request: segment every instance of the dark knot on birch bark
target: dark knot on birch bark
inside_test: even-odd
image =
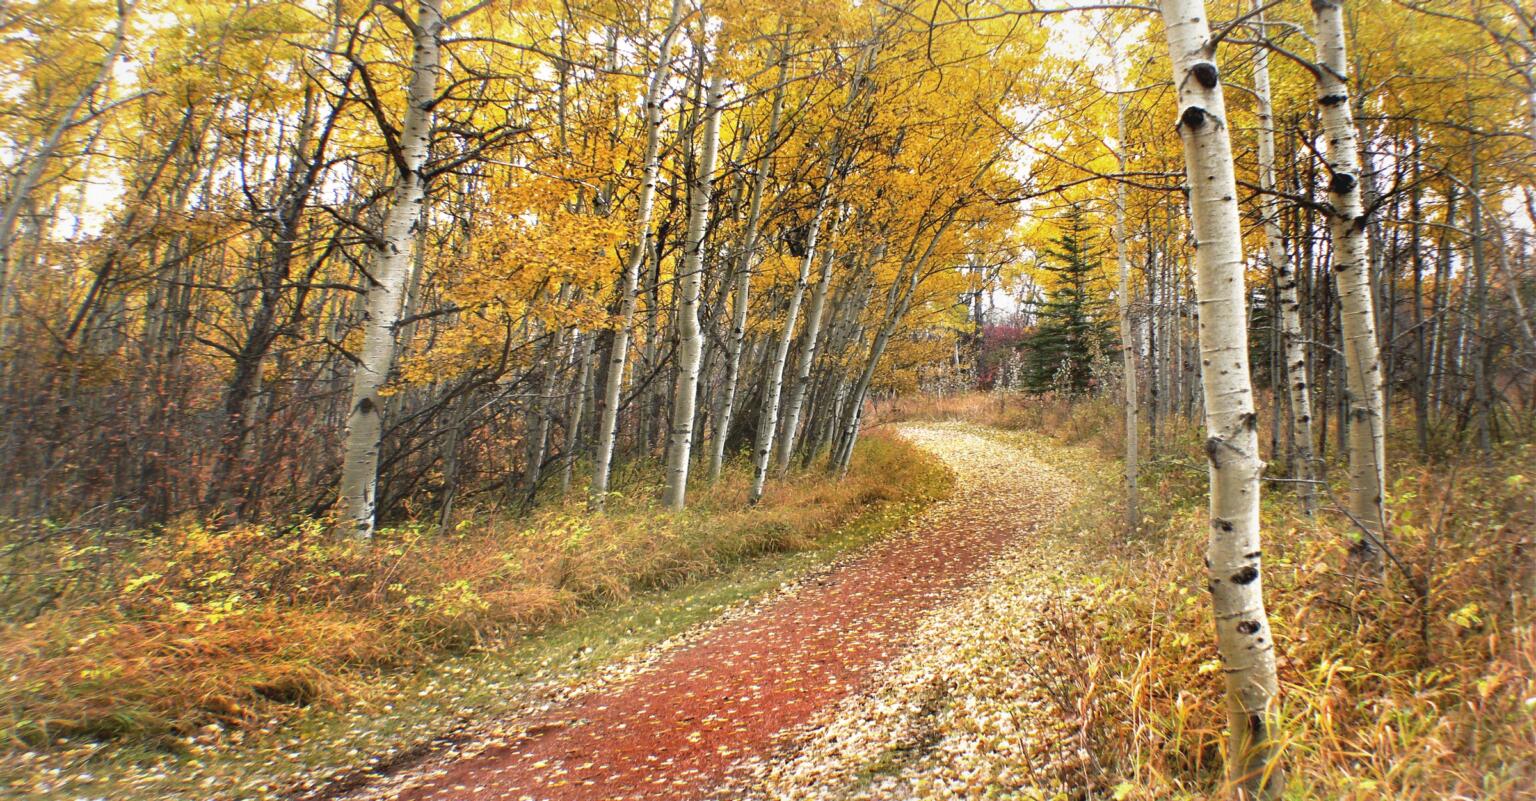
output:
[[[805,225],[790,228],[785,231],[783,237],[791,256],[795,258],[803,258],[808,251],[808,239],[809,233]]]
[[[1190,70],[1190,74],[1206,89],[1213,89],[1219,84],[1219,72],[1217,67],[1209,61],[1202,61],[1194,64]]]
[[[1357,179],[1352,174],[1345,172],[1334,173],[1329,183],[1329,191],[1336,194],[1346,194],[1353,190],[1357,184]]]
[[[1206,440],[1204,449],[1209,461],[1213,467],[1220,467],[1219,450],[1222,443],[1220,439],[1216,437],[1211,437]]]
[[[1181,124],[1192,129],[1197,129],[1203,126],[1208,115],[1206,111],[1202,108],[1197,106],[1190,106],[1185,109],[1180,118]]]
[[[1323,96],[1319,99],[1319,103],[1326,107],[1331,107],[1339,105],[1347,101],[1348,97],[1346,94],[1338,93]]]

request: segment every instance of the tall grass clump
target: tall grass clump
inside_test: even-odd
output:
[[[1265,592],[1279,657],[1289,800],[1310,801],[1397,799],[1536,799],[1536,514],[1531,483],[1536,477],[1536,444],[1518,441],[1501,444],[1492,455],[1445,453],[1431,464],[1414,457],[1412,442],[1392,443],[1389,546],[1396,558],[1381,581],[1359,578],[1346,566],[1351,523],[1326,503],[1315,519],[1305,519],[1284,482],[1268,483],[1264,496]],[[1104,457],[1099,483],[1062,522],[1063,533],[1105,557],[1080,566],[1081,580],[1045,613],[1045,644],[1019,656],[1020,668],[1044,677],[1063,715],[1082,724],[1085,756],[1061,780],[1092,798],[1151,799],[1228,797],[1222,781],[1225,716],[1221,666],[1214,646],[1202,559],[1207,535],[1206,477],[1198,430],[1189,424],[1171,426],[1143,468],[1144,527],[1130,538],[1120,526],[1117,404],[1108,400],[1010,399],[976,395],[930,400],[910,399],[884,411],[888,418],[971,419],[993,425],[1037,431],[1061,442],[1088,445]],[[1271,457],[1270,475],[1283,476],[1283,460]],[[1341,480],[1344,465],[1335,463],[1326,472]]]
[[[549,504],[524,517],[472,513],[445,530],[418,524],[385,529],[372,544],[334,536],[322,521],[300,520],[286,527],[248,525],[220,530],[189,520],[155,532],[49,530],[45,525],[11,526],[0,552],[0,657],[7,679],[0,683],[0,728],[8,745],[34,747],[65,738],[127,738],[167,743],[207,725],[235,728],[266,722],[311,704],[334,704],[369,693],[369,677],[477,648],[487,648],[647,589],[674,586],[759,554],[813,548],[826,534],[879,507],[926,502],[947,492],[951,478],[941,463],[902,440],[878,433],[862,439],[846,481],[829,481],[819,472],[802,473],[774,486],[758,506],[747,507],[747,476],[735,468],[714,484],[699,486],[686,513],[661,509],[648,482],[632,480],[604,515],[589,515],[578,501]]]

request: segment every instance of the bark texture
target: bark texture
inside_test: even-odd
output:
[[[1126,224],[1127,188],[1125,182],[1118,182],[1115,204],[1114,233],[1117,248],[1119,333],[1121,342],[1125,444],[1126,528],[1128,534],[1134,534],[1139,527],[1139,402],[1136,343],[1131,311],[1131,262]],[[1125,151],[1127,135],[1126,112],[1126,96],[1120,92],[1117,96],[1117,133],[1116,152],[1120,173],[1126,173]],[[1116,61],[1116,92],[1123,90]]]
[[[395,332],[401,317],[413,264],[412,254],[426,189],[422,168],[429,153],[432,113],[440,64],[441,35],[445,24],[439,0],[419,0],[416,9],[411,77],[407,97],[408,104],[399,133],[396,185],[384,221],[379,244],[374,250],[365,302],[364,339],[353,377],[346,431],[340,491],[343,524],[354,537],[372,538],[376,520],[378,459],[382,432],[382,402],[379,393],[393,365],[396,348]]]
[[[589,492],[589,505],[596,510],[603,509],[608,490],[622,386],[628,358],[629,341],[640,292],[639,273],[650,249],[649,229],[659,171],[660,130],[662,122],[662,97],[670,72],[671,51],[683,14],[683,0],[672,0],[669,22],[659,47],[656,65],[652,73],[644,100],[646,123],[646,141],[643,160],[643,175],[633,233],[633,245],[622,276],[620,288],[620,318],[608,357],[608,371],[600,403],[601,414],[594,458],[593,476]]]
[[[1339,298],[1348,409],[1349,512],[1357,524],[1368,531],[1357,541],[1354,551],[1362,560],[1379,565],[1383,562],[1380,544],[1384,533],[1385,455],[1381,365],[1370,271],[1366,213],[1361,198],[1361,171],[1358,138],[1352,114],[1348,82],[1348,66],[1342,3],[1338,0],[1312,0],[1316,23],[1318,108],[1321,116],[1328,172],[1329,221],[1333,252],[1333,273]]]
[[[704,339],[699,319],[700,296],[705,230],[710,212],[710,196],[717,151],[721,116],[722,75],[716,74],[709,86],[706,99],[707,109],[698,165],[689,192],[689,221],[682,272],[679,276],[678,374],[674,399],[671,439],[667,460],[667,483],[663,502],[670,508],[679,510],[685,506],[700,368]]]
[[[1277,681],[1274,646],[1262,595],[1259,500],[1262,469],[1248,359],[1242,235],[1225,103],[1203,0],[1163,0],[1161,5],[1179,104],[1178,128],[1184,150],[1196,254],[1196,288],[1199,310],[1198,334],[1210,480],[1210,530],[1206,558],[1218,648],[1224,665],[1229,730],[1228,777],[1240,798],[1280,798],[1284,782],[1278,755]]]
[[[1310,388],[1308,378],[1308,363],[1300,319],[1297,272],[1287,250],[1279,219],[1279,203],[1273,194],[1265,194],[1261,201],[1266,259],[1273,274],[1278,296],[1275,300],[1280,324],[1287,394],[1290,414],[1290,477],[1298,481],[1297,494],[1304,513],[1309,517],[1315,513],[1316,493],[1312,484],[1313,466]],[[1267,49],[1256,48],[1253,79],[1259,122],[1257,149],[1260,187],[1267,192],[1275,191],[1275,134]],[[1256,17],[1262,22],[1262,7]]]

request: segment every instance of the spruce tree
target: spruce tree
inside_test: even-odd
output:
[[[1041,266],[1056,278],[1039,308],[1036,332],[1025,342],[1024,385],[1031,392],[1063,391],[1073,395],[1088,393],[1093,387],[1092,368],[1094,359],[1105,352],[1110,340],[1109,319],[1102,300],[1096,299],[1091,289],[1094,274],[1099,268],[1099,253],[1091,240],[1087,217],[1079,206],[1073,205],[1063,215],[1060,234],[1052,240]]]

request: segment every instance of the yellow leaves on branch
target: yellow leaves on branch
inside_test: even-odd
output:
[[[540,177],[509,184],[493,192],[481,215],[476,236],[465,245],[464,255],[444,255],[430,266],[430,280],[445,303],[456,309],[457,325],[445,329],[430,349],[406,359],[401,371],[406,381],[419,382],[449,377],[509,356],[509,350],[522,345],[533,335],[567,327],[587,329],[612,325],[605,309],[607,288],[626,233],[622,218],[602,217],[575,210],[567,185],[554,179]]]

